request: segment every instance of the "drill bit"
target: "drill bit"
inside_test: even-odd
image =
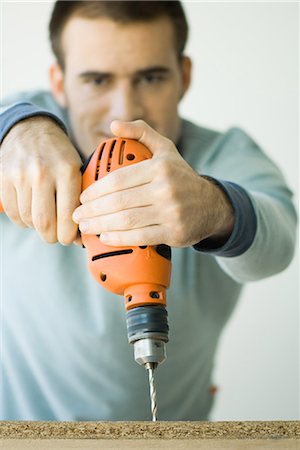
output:
[[[157,421],[157,398],[155,385],[154,380],[154,370],[157,364],[153,363],[146,363],[145,367],[148,371],[149,380],[150,396],[151,405],[152,417],[152,421],[155,422]]]

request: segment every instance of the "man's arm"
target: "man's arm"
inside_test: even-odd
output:
[[[77,228],[71,217],[76,206],[78,206],[81,187],[81,176],[80,172],[81,162],[79,155],[66,134],[63,123],[54,115],[45,110],[29,103],[20,103],[5,109],[1,115],[0,126],[0,135],[2,139],[0,153],[1,189],[0,198],[6,214],[16,225],[34,228],[40,235],[42,239],[50,243],[54,243],[58,241],[63,244],[70,244],[75,240],[77,233]]]
[[[252,152],[243,141],[228,140],[210,151],[208,160],[203,165],[203,171],[216,181],[202,177],[183,160],[172,142],[158,134],[142,121],[128,123],[114,122],[111,128],[116,135],[136,139],[145,144],[153,153],[152,159],[115,171],[92,185],[80,195],[82,204],[72,216],[84,233],[101,234],[100,240],[109,245],[154,245],[162,243],[177,247],[195,246],[197,250],[204,251],[216,256],[223,269],[238,282],[242,282],[271,275],[283,269],[291,259],[293,251],[296,219],[289,192],[279,172],[260,150],[255,153],[255,158],[249,156]],[[258,205],[258,199],[267,196],[267,203]],[[224,177],[225,173],[230,181],[217,182]],[[255,244],[258,239],[261,243],[261,248]]]
[[[251,244],[243,251],[230,258],[223,254],[227,246],[231,246],[236,235],[241,243],[242,234],[248,235],[251,228],[251,222],[253,215],[249,217],[247,212],[248,208],[244,201],[238,205],[240,218],[244,226],[238,226],[237,222],[235,229],[227,242],[215,251],[210,249],[209,252],[217,257],[217,262],[227,274],[240,283],[258,280],[275,274],[285,269],[293,258],[296,240],[297,215],[292,200],[292,193],[288,187],[279,169],[274,163],[244,131],[238,128],[232,128],[217,141],[201,165],[202,171],[219,180],[229,179],[221,184],[237,186],[247,194],[255,215],[256,229]]]

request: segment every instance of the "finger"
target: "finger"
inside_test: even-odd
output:
[[[32,198],[32,191],[31,187],[21,189],[17,189],[17,195],[18,207],[21,220],[29,227],[33,228],[32,216],[31,212]]]
[[[156,224],[157,217],[152,206],[147,206],[149,207],[137,208],[123,211],[116,213],[85,220],[79,223],[79,228],[82,233],[89,234],[100,234],[106,231],[116,231],[136,229]]]
[[[149,206],[152,204],[151,197],[151,193],[149,188],[149,184],[138,187],[124,190],[109,194],[91,201],[87,202],[80,206],[74,211],[73,220],[77,223],[83,220],[103,215],[111,214],[119,211],[139,207]]]
[[[155,155],[163,153],[167,151],[174,151],[175,147],[173,143],[168,139],[157,132],[146,123],[142,120],[138,120],[130,122],[126,122],[115,120],[111,123],[111,129],[114,134],[119,137],[128,138],[137,140],[142,143],[152,151],[153,155]]]
[[[78,230],[77,235],[73,243],[77,246],[82,247],[83,247],[83,243],[81,237],[81,235]]]
[[[135,164],[121,168],[115,171],[110,173],[101,179],[93,183],[81,194],[80,198],[81,204],[105,195],[115,192],[146,184],[151,182],[153,178],[153,173],[151,159],[149,160],[145,160]]]
[[[133,230],[108,232],[101,233],[100,237],[100,241],[107,245],[116,246],[133,246],[158,245],[164,242],[163,237],[163,227],[159,225],[155,225],[147,227]]]
[[[74,177],[70,180],[66,179],[59,181],[57,187],[57,195],[56,199],[57,205],[57,234],[59,242],[64,245],[71,245],[76,238],[78,231],[78,225],[73,221],[72,216],[76,208],[81,204],[79,199],[81,191],[81,177],[79,174],[78,177]]]
[[[1,200],[4,211],[8,218],[15,224],[24,228],[26,227],[26,225],[22,220],[20,216],[17,197],[17,193],[14,186],[12,184],[6,183],[5,184],[5,189],[3,185],[2,195],[2,199]]]
[[[56,212],[55,189],[53,185],[48,183],[46,182],[40,183],[32,188],[32,218],[33,226],[43,240],[49,243],[53,243],[57,242],[56,217]]]

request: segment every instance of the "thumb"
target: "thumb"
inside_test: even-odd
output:
[[[165,137],[161,135],[152,128],[146,123],[142,120],[138,120],[129,122],[125,122],[117,120],[114,120],[111,124],[111,130],[117,137],[121,137],[125,138],[134,139],[142,143],[151,151],[153,155],[156,155],[176,150],[176,148],[172,141]]]

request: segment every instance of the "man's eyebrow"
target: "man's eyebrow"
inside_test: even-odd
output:
[[[147,68],[137,70],[137,71],[133,74],[138,76],[147,75],[151,73],[155,73],[166,74],[170,73],[171,71],[168,67],[162,66],[151,66],[149,67],[145,67]],[[113,75],[114,74],[109,72],[93,71],[87,71],[80,73],[78,76],[81,78],[88,78],[105,77],[109,77]]]
[[[78,77],[83,78],[88,78],[103,77],[107,77],[111,76],[111,73],[107,72],[93,71],[87,71],[78,74]]]
[[[152,73],[156,73],[167,74],[171,72],[171,71],[168,67],[162,66],[153,66],[142,69],[141,69],[135,72],[136,75],[146,75]]]

